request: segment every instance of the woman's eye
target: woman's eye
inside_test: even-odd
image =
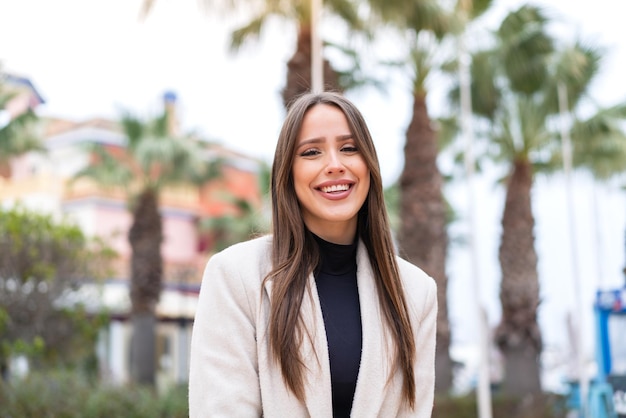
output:
[[[320,152],[316,149],[308,149],[306,150],[301,152],[300,155],[300,156],[304,157],[308,157],[318,155],[319,153]]]
[[[345,152],[351,153],[358,152],[358,148],[355,146],[349,145],[351,146],[344,146],[341,150]]]

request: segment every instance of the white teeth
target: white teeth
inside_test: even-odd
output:
[[[320,188],[322,192],[327,193],[341,191],[345,191],[349,189],[349,185],[347,184],[343,184],[341,185],[337,185],[322,187]]]

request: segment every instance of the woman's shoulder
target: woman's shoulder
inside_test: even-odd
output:
[[[421,292],[431,287],[436,287],[435,280],[420,268],[414,264],[398,256],[396,257],[400,275],[404,286],[409,290],[416,290]]]
[[[420,268],[404,259],[397,257],[400,275],[407,300],[413,311],[416,318],[420,321],[432,310],[436,310],[437,298],[437,288],[435,280]]]
[[[227,265],[235,270],[264,269],[266,265],[271,264],[271,250],[272,240],[271,235],[264,235],[252,239],[234,244],[212,255],[208,261],[209,265]]]
[[[212,256],[229,257],[235,257],[243,255],[249,255],[266,253],[267,251],[271,251],[272,240],[271,235],[262,235],[260,236],[236,243],[220,251]]]

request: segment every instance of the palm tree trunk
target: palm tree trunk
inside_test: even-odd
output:
[[[302,25],[299,30],[298,34],[296,51],[287,64],[287,75],[286,84],[282,92],[283,102],[285,109],[298,96],[310,91],[312,82],[311,69],[312,60],[311,53],[311,40],[312,38],[310,25]],[[342,92],[338,79],[337,73],[333,69],[328,61],[324,59],[324,90]]]
[[[436,392],[446,393],[452,388],[452,361],[449,353],[450,339],[450,332],[447,307],[447,279],[445,267],[448,239],[446,229],[446,209],[442,191],[443,180],[437,165],[438,146],[428,113],[425,94],[414,94],[413,115],[406,135],[404,168],[400,179],[401,201],[400,199],[401,227],[398,238],[402,255],[423,269],[436,280],[438,288],[438,301],[436,369]]]
[[[537,310],[539,303],[539,288],[537,266],[537,256],[534,246],[534,221],[531,204],[532,170],[530,162],[526,159],[519,159],[514,162],[513,171],[508,181],[505,205],[502,221],[502,233],[499,257],[502,274],[500,297],[502,308],[502,319],[496,331],[496,341],[504,357],[504,372],[503,391],[508,394],[515,395],[541,392],[540,373],[540,355],[542,347],[542,341],[537,319]]]
[[[140,194],[136,205],[133,211],[133,223],[129,232],[129,239],[132,250],[131,263],[131,292],[133,337],[131,341],[131,374],[136,383],[154,385],[155,381],[155,328],[156,324],[155,311],[162,287],[162,274],[163,270],[161,253],[162,229],[161,219],[158,209],[158,201],[156,192],[148,188]]]
[[[4,353],[0,353],[0,382],[8,382],[9,380],[9,374],[8,359],[2,354]]]

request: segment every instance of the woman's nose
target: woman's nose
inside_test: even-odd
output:
[[[333,173],[338,172],[342,173],[345,171],[345,167],[338,152],[330,152],[328,155],[327,167],[326,168],[327,173]]]

